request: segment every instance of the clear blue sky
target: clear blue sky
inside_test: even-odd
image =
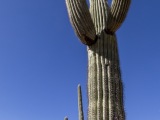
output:
[[[70,120],[78,120],[77,103],[77,84],[82,84],[85,118],[87,111],[87,96],[86,92],[87,70],[87,57],[86,46],[81,44],[75,35],[69,22],[64,0],[0,0],[0,120],[62,120],[67,115]],[[125,90],[125,105],[127,120],[160,120],[160,49],[160,13],[160,1],[158,0],[151,1],[143,0],[138,1],[132,0],[132,4],[127,18],[123,26],[119,29],[117,33],[120,55],[122,74]]]

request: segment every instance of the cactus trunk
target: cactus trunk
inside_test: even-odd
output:
[[[123,89],[120,72],[119,62],[119,58],[118,54],[116,36],[114,35],[110,35],[104,32],[102,32],[97,41],[94,45],[88,47],[88,100],[89,104],[88,109],[88,120],[123,120],[125,119],[125,115],[123,105]]]

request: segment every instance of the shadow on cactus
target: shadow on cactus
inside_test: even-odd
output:
[[[90,0],[90,8],[88,8],[86,0],[66,0],[67,8],[70,20],[76,34],[80,40],[83,44],[87,45],[88,57],[88,84],[87,82],[88,88],[88,115],[87,120],[125,120],[125,114],[123,100],[123,86],[121,78],[120,65],[119,60],[117,40],[115,32],[121,25],[125,19],[130,5],[131,0],[113,0],[110,6],[106,0]],[[79,120],[84,120],[83,111],[82,99],[81,88],[78,84],[78,100],[79,116]],[[68,120],[67,116],[64,120]]]

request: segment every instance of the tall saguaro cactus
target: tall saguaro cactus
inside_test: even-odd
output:
[[[87,2],[84,0],[66,0],[67,9],[68,11],[70,20],[75,32],[83,44],[87,45],[88,57],[88,120],[125,120],[125,114],[123,102],[123,87],[121,77],[120,69],[118,52],[116,35],[115,33],[121,25],[125,18],[130,5],[131,0],[113,0],[110,7],[107,0],[89,0],[90,4],[90,8],[88,10]],[[81,88],[82,87],[78,86],[78,90],[79,116],[79,120],[84,120],[82,102]]]

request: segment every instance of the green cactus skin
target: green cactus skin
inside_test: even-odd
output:
[[[94,43],[95,42],[96,34],[96,33],[93,22],[91,18],[91,16],[88,9],[87,4],[85,0],[66,0],[66,4],[68,9],[67,9],[68,11],[70,20],[73,27],[77,35],[83,44],[90,45]]]
[[[88,91],[89,103],[88,120],[125,120],[125,115],[123,105],[123,88],[120,74],[120,70],[119,63],[116,36],[114,35],[109,35],[104,32],[102,32],[100,36],[101,36],[97,41],[97,43],[93,45],[88,47],[88,72],[89,70],[88,79]]]
[[[82,86],[78,85],[78,106],[79,116],[79,120],[84,120],[83,110],[82,97],[81,87]]]
[[[88,120],[125,120],[125,114],[123,100],[123,87],[121,78],[119,58],[118,51],[117,39],[115,33],[121,25],[125,19],[130,5],[131,0],[113,0],[110,8],[106,0],[90,0],[90,7],[88,10],[87,4],[85,0],[66,0],[67,8],[69,15],[70,20],[75,32],[83,44],[87,45],[88,57]],[[79,120],[84,120],[82,104],[81,88],[79,84],[78,89],[78,94],[79,116]]]

